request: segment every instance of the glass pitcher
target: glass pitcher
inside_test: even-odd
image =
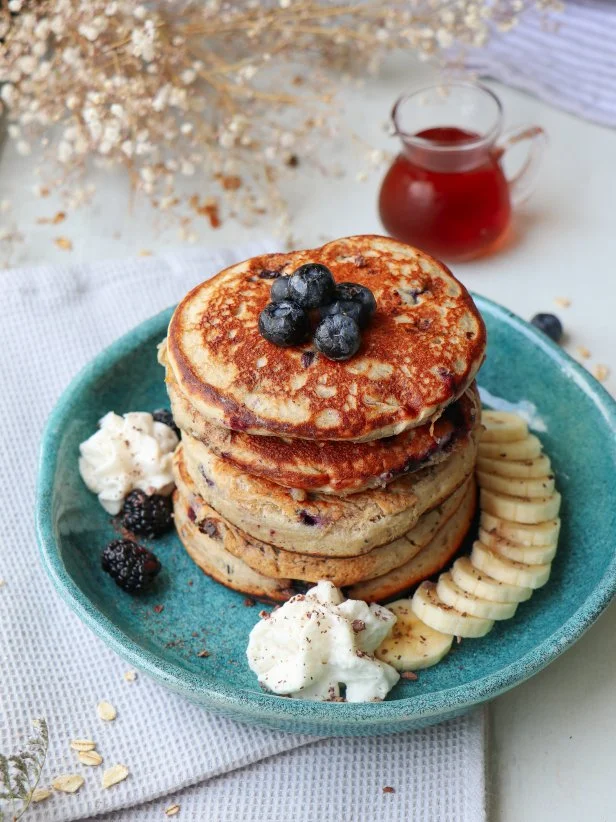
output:
[[[448,85],[427,87],[401,97],[394,106],[392,116],[395,132],[402,142],[402,149],[384,178],[379,197],[379,210],[382,223],[389,234],[445,260],[465,260],[487,253],[495,248],[505,235],[510,223],[512,209],[529,196],[546,140],[545,132],[538,126],[526,126],[502,133],[502,106],[497,96],[484,85],[457,81]],[[511,179],[507,179],[501,164],[502,157],[509,148],[525,140],[529,141],[529,149],[521,168]]]

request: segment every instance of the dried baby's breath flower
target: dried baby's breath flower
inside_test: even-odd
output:
[[[95,750],[96,744],[93,740],[85,739],[73,739],[70,744],[71,749],[78,752],[85,752]]]
[[[74,794],[84,785],[85,780],[80,774],[63,774],[53,779],[51,784],[54,790],[66,793]]]
[[[220,200],[215,211],[205,215],[214,228],[231,212],[248,224],[265,211],[277,217],[281,233],[287,232],[282,181],[298,166],[306,175],[325,168],[323,142],[343,126],[335,96],[342,82],[356,83],[377,72],[382,59],[394,50],[414,51],[421,59],[456,57],[458,50],[484,43],[494,29],[508,30],[532,6],[544,12],[555,8],[556,0],[456,0],[455,4],[430,0],[402,0],[330,3],[325,0],[277,0],[266,4],[251,0],[139,4],[116,0],[9,0],[8,9],[19,6],[20,14],[0,14],[0,106],[8,110],[8,134],[20,154],[27,155],[40,146],[43,150],[45,177],[38,189],[38,197],[59,188],[73,208],[89,199],[78,180],[95,167],[124,169],[134,189],[159,202],[183,202],[182,181],[190,177],[198,181],[198,190]]]
[[[24,236],[19,230],[15,221],[8,225],[0,226],[0,267],[8,267],[12,264],[13,256],[16,252],[18,248],[24,241]]]
[[[134,670],[129,670],[124,673],[123,678],[125,681],[130,682],[134,682],[137,678],[137,674]]]
[[[117,712],[113,705],[107,701],[103,700],[97,704],[97,713],[100,719],[104,721],[111,721],[115,720],[117,716]]]
[[[102,780],[102,788],[108,788],[126,779],[129,774],[128,768],[122,764],[117,764],[103,771]]]
[[[570,307],[572,302],[570,298],[564,297],[557,297],[553,300],[557,306],[564,308]]]
[[[583,346],[579,346],[576,348],[576,352],[580,358],[584,359],[588,359],[591,357],[591,353],[589,349],[587,347]]]

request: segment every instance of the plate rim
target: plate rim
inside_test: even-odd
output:
[[[54,532],[52,500],[59,458],[54,444],[74,395],[139,346],[171,318],[172,306],[137,325],[101,351],[80,370],[62,393],[46,422],[41,441],[36,489],[35,517],[37,540],[44,568],[61,597],[88,627],[124,659],[162,684],[209,709],[250,721],[277,722],[281,728],[295,720],[307,725],[346,728],[351,722],[357,728],[368,724],[399,731],[400,724],[429,719],[452,711],[460,712],[493,698],[522,683],[546,667],[579,639],[606,608],[616,593],[616,551],[600,580],[580,607],[555,631],[523,656],[490,675],[442,690],[378,703],[330,703],[293,700],[219,682],[205,682],[203,676],[166,662],[133,640],[100,611],[69,575],[62,560]],[[473,293],[477,306],[531,340],[568,374],[601,412],[607,426],[616,434],[616,401],[594,377],[562,349],[520,317],[492,300]]]

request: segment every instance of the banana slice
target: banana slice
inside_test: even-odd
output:
[[[484,530],[515,543],[531,546],[553,545],[557,544],[560,528],[560,519],[555,519],[535,524],[526,524],[509,521],[494,515],[486,511],[481,511],[480,523]]]
[[[517,602],[510,603],[484,599],[465,591],[456,584],[452,577],[451,572],[441,573],[437,583],[436,593],[445,604],[450,606],[462,613],[489,620],[500,620],[507,619],[513,616],[517,608]]]
[[[533,565],[538,565],[551,562],[556,554],[557,548],[556,543],[544,546],[528,546],[517,544],[487,531],[481,527],[479,529],[479,541],[488,547],[492,548],[498,553],[503,556],[516,561]]]
[[[493,626],[493,620],[483,619],[460,612],[443,602],[436,592],[436,584],[429,582],[423,582],[416,590],[411,601],[413,611],[417,617],[435,630],[445,633],[467,638],[480,637],[488,633]]]
[[[539,439],[533,435],[529,435],[524,439],[513,442],[486,442],[482,440],[479,442],[478,451],[479,457],[500,460],[514,460],[518,461],[534,459],[540,456],[542,447]]]
[[[536,524],[555,519],[558,515],[560,508],[561,496],[556,490],[546,497],[529,498],[523,498],[497,493],[482,487],[480,494],[480,509],[506,520],[527,524]]]
[[[471,563],[479,570],[498,580],[513,585],[517,585],[535,590],[543,586],[549,580],[551,564],[531,565],[512,560],[500,555],[492,548],[486,546],[477,540],[473,545],[471,556]]]
[[[495,579],[484,572],[479,570],[473,566],[469,557],[465,556],[456,560],[451,569],[451,575],[453,580],[459,588],[468,593],[490,601],[499,602],[516,603],[528,600],[532,594],[532,588],[513,585]]]
[[[387,605],[388,609],[396,615],[397,620],[390,634],[376,650],[375,655],[380,659],[400,671],[415,671],[435,665],[449,652],[454,636],[435,630],[418,618],[411,610],[411,599],[403,599]]]
[[[480,487],[499,493],[517,497],[536,498],[549,496],[555,490],[555,484],[553,475],[536,478],[522,479],[499,476],[498,474],[486,473],[481,470],[477,471],[477,477]]]
[[[528,435],[528,427],[526,422],[518,415],[510,412],[487,410],[483,410],[481,420],[485,428],[481,438],[481,442],[512,442],[522,440]]]
[[[521,479],[542,477],[551,474],[551,466],[550,459],[544,454],[532,459],[520,460],[520,461],[505,459],[495,459],[479,456],[477,462],[477,467],[479,471],[494,474],[505,477],[509,477]]]

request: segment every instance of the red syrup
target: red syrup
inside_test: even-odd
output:
[[[392,236],[446,260],[468,259],[486,252],[503,236],[509,224],[511,213],[509,187],[500,163],[501,149],[485,143],[479,134],[456,127],[433,127],[419,132],[404,143],[403,151],[394,161],[383,181],[379,199],[380,218],[385,228]]]

